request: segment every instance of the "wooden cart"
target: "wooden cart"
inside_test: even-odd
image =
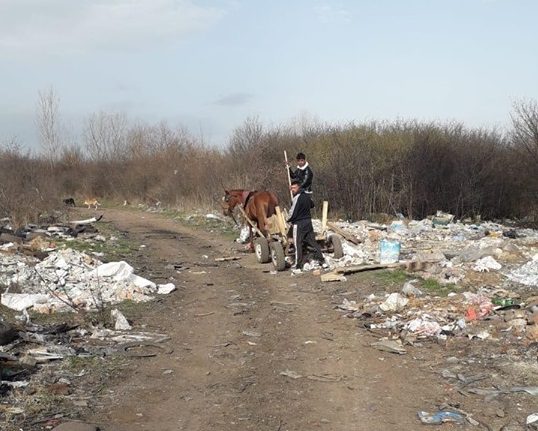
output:
[[[286,214],[276,206],[276,214],[269,219],[269,232],[266,236],[258,229],[256,223],[249,219],[242,207],[239,207],[242,214],[245,219],[252,227],[256,235],[253,242],[257,261],[260,263],[267,263],[272,262],[274,269],[278,271],[284,271],[288,265],[287,260],[288,257],[294,257],[293,243],[293,239],[288,236],[289,226],[286,220]],[[327,226],[330,225],[332,230],[339,229],[327,222],[328,202],[324,200],[323,204],[322,223],[322,232],[316,235],[316,240],[320,245],[323,253],[332,255],[333,259],[339,259],[344,256],[341,236],[334,233],[329,233]]]

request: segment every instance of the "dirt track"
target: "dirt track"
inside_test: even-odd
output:
[[[420,358],[439,350],[438,345],[421,348],[419,357],[382,352],[368,346],[377,339],[359,327],[357,320],[344,318],[333,306],[345,297],[356,295],[363,287],[352,280],[342,284],[321,283],[318,277],[308,274],[293,276],[288,272],[269,274],[270,266],[259,265],[252,254],[239,253],[241,260],[215,263],[215,258],[237,254],[238,246],[228,240],[203,231],[186,228],[157,214],[104,210],[105,217],[131,238],[145,246],[133,264],[138,274],[158,282],[165,282],[171,275],[179,289],[151,306],[149,312],[134,319],[134,329],[168,334],[174,352],[151,358],[133,359],[121,381],[116,381],[97,403],[95,412],[89,419],[106,431],[169,430],[304,430],[311,429],[384,431],[388,429],[414,430],[422,426],[417,418],[417,411],[431,408],[445,400],[443,385],[436,374],[421,365]],[[186,269],[177,271],[165,268],[169,263]]]

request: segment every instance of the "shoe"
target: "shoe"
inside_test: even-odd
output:
[[[324,259],[323,260],[319,260],[318,262],[320,266],[324,269],[328,268],[329,266]]]
[[[300,274],[304,271],[300,268],[292,268],[292,273],[295,274]]]

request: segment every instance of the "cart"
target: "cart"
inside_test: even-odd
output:
[[[288,265],[287,258],[291,258],[295,254],[293,248],[293,239],[288,237],[289,226],[284,213],[279,207],[276,207],[276,214],[268,219],[270,225],[268,234],[264,235],[257,227],[256,223],[249,219],[241,206],[240,210],[244,218],[251,226],[256,236],[253,242],[256,258],[259,263],[267,263],[272,262],[273,266],[276,271],[284,271]],[[322,214],[322,232],[316,235],[316,240],[320,245],[323,253],[332,255],[333,259],[339,259],[344,256],[341,235],[328,232],[327,225],[328,202],[324,200]]]

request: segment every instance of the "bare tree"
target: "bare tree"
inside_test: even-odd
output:
[[[121,113],[110,113],[100,112],[90,116],[86,122],[86,126],[84,132],[84,139],[88,153],[93,161],[120,161],[125,158],[127,150],[127,120],[125,114]]]
[[[530,161],[534,165],[538,165],[538,104],[536,101],[529,100],[525,101],[520,101],[513,103],[511,117],[513,129],[511,139],[513,148]]]
[[[59,113],[60,99],[54,90],[51,86],[48,90],[38,91],[38,98],[36,110],[40,142],[51,169],[53,169],[56,162],[59,156],[59,151],[61,147],[60,124],[60,111]]]

